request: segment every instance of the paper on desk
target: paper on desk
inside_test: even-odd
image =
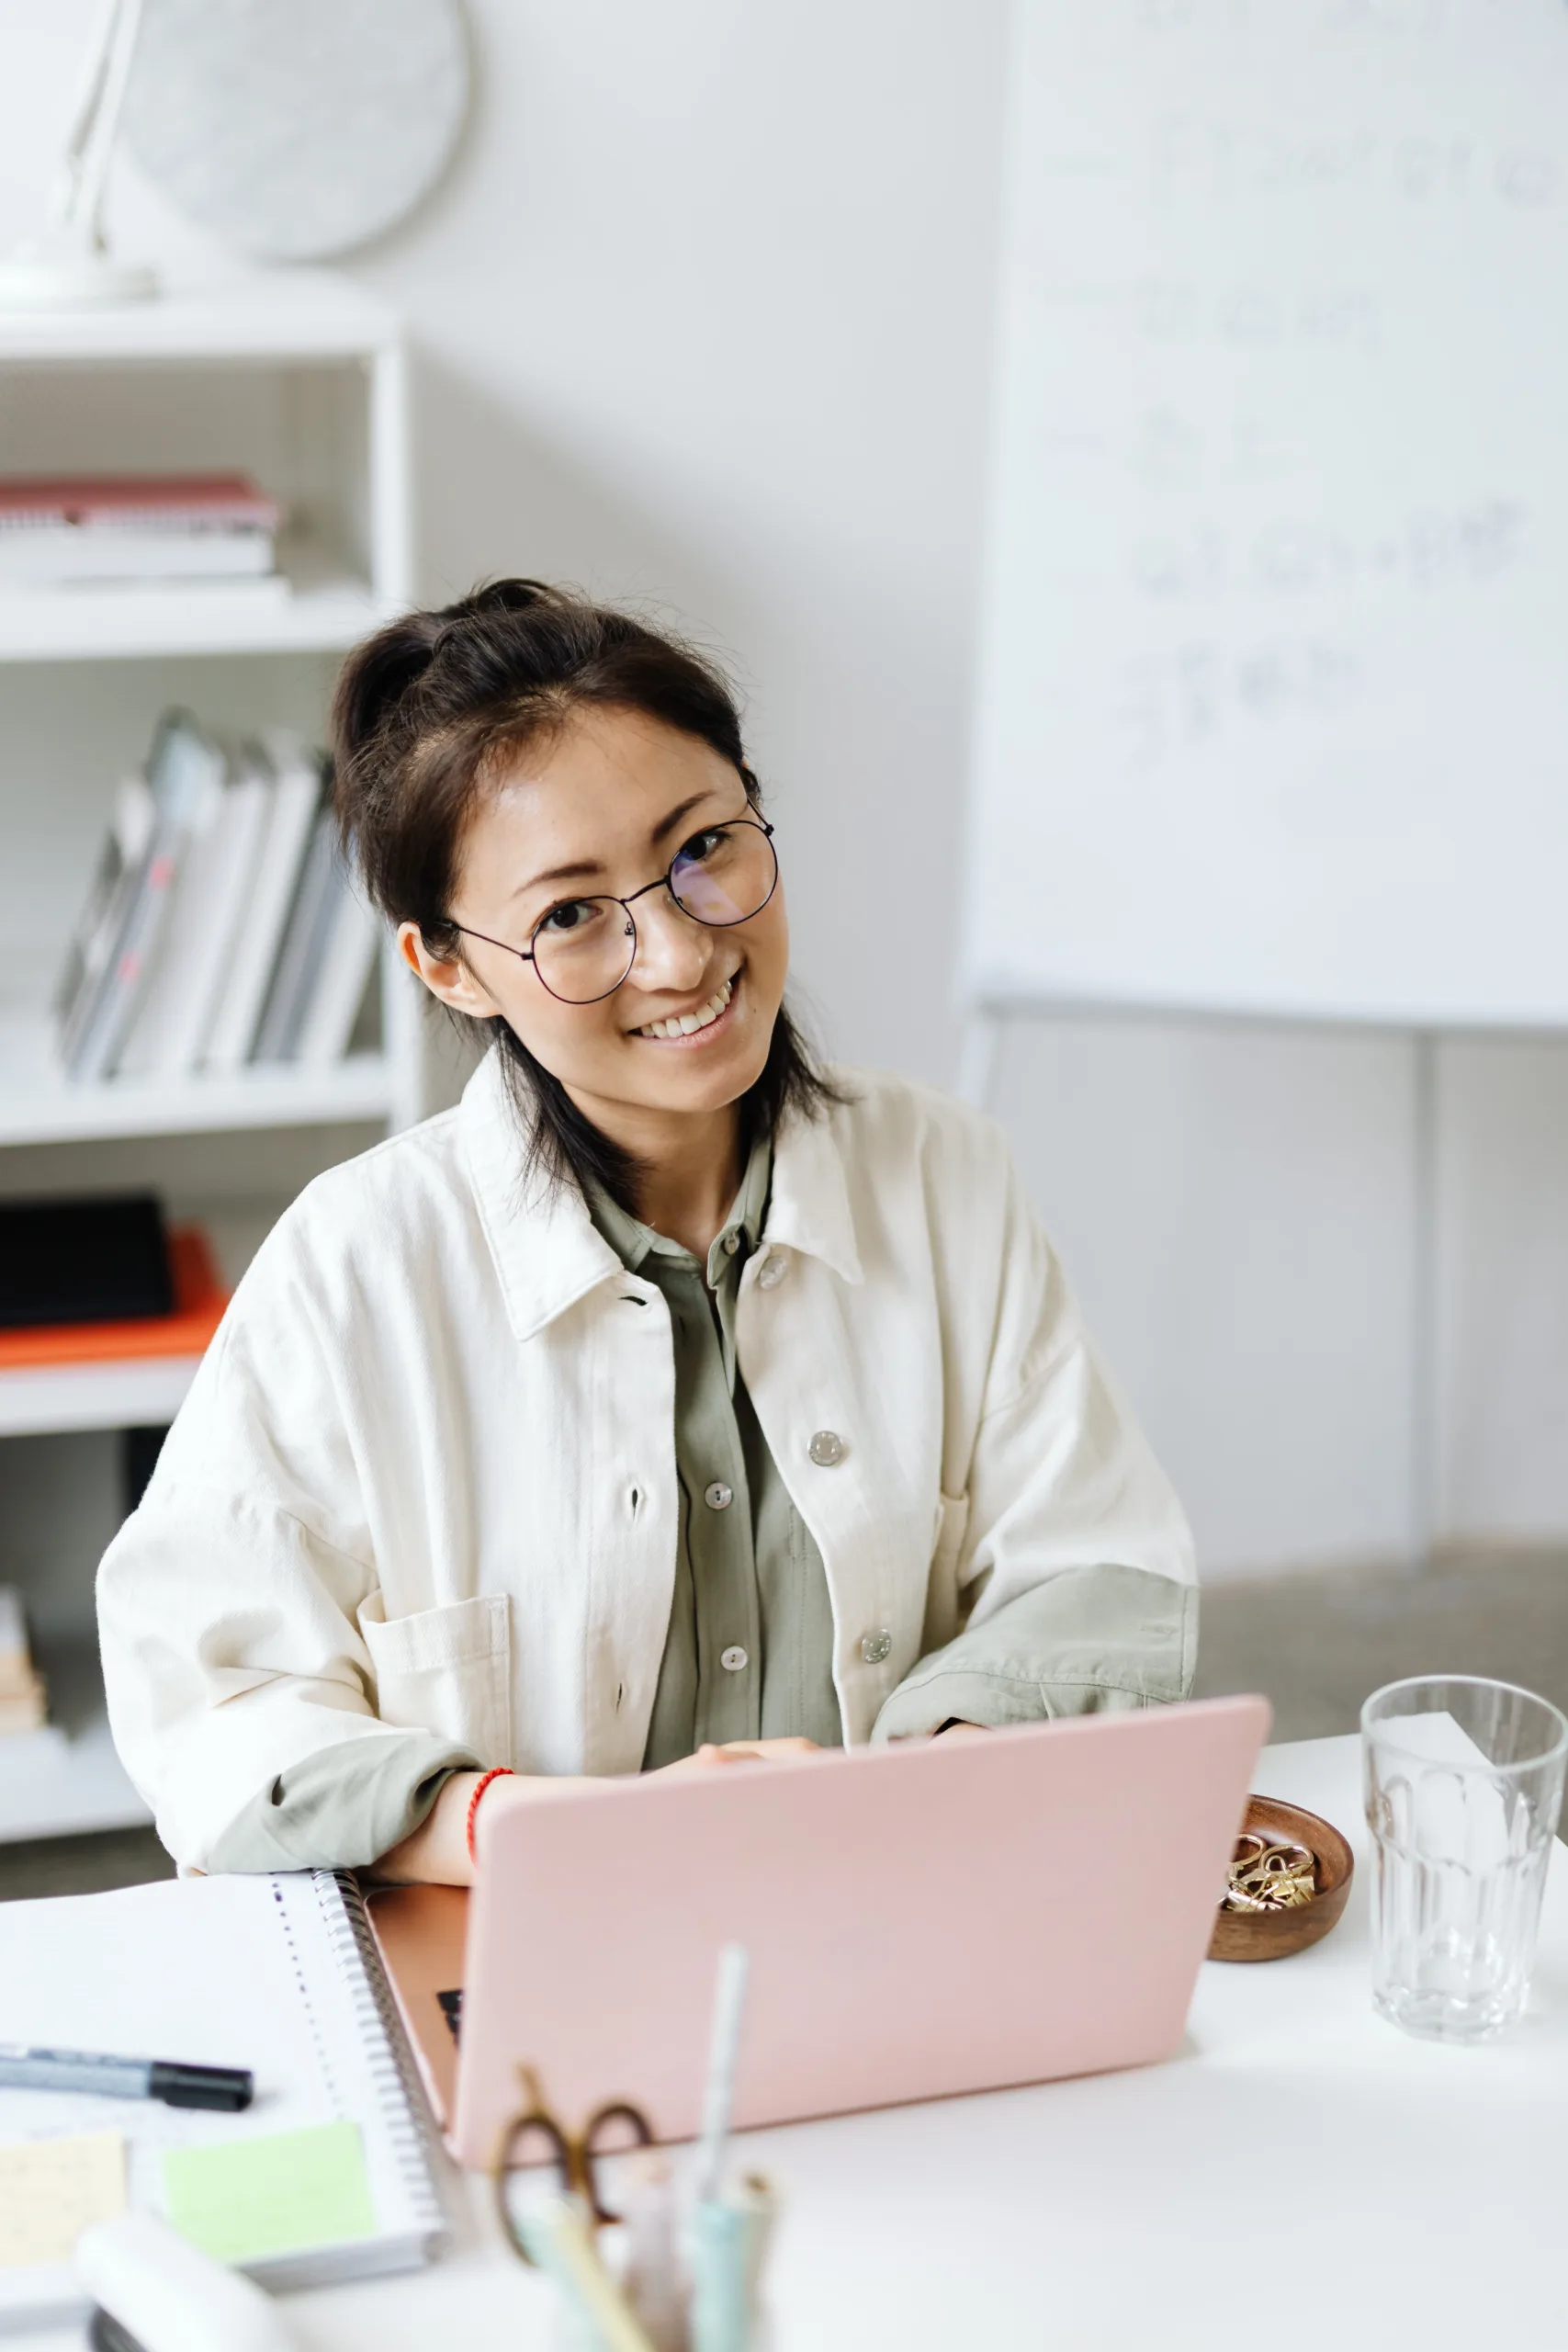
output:
[[[358,2125],[344,2120],[312,2129],[220,2144],[170,2150],[161,2159],[165,2211],[171,2223],[204,2251],[221,2262],[238,2263],[372,2235],[378,2227]]]
[[[126,2206],[126,2149],[123,2136],[113,2131],[43,2139],[0,2148],[0,2269],[69,2260],[81,2230],[92,2223],[119,2216]]]

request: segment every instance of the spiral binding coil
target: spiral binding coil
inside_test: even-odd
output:
[[[310,1874],[324,1918],[329,1943],[348,1984],[378,2099],[420,2227],[427,2233],[427,2253],[449,2228],[436,2180],[434,2134],[423,2090],[379,1956],[362,1892],[351,1872],[316,1870]]]

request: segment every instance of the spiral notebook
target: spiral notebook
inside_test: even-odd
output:
[[[363,2224],[337,2241],[282,2247],[242,2266],[270,2287],[291,2288],[416,2267],[435,2252],[446,2228],[423,2098],[355,1882],[323,1871],[275,1876],[197,1878],[62,1900],[0,1904],[0,2041],[250,2068],[256,2079],[254,2106],[241,2116],[176,2109],[156,2102],[0,2089],[0,2158],[26,2168],[42,2141],[103,2149],[103,2134],[123,2135],[126,2203],[164,2210],[169,2153],[214,2147],[338,2126],[360,2180]],[[19,2262],[0,2260],[0,2330],[62,2318],[84,2306],[69,2261]]]

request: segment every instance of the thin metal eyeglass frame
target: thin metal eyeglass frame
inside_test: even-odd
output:
[[[604,893],[581,893],[581,900],[619,906],[626,917],[630,950],[625,969],[612,987],[589,999],[561,998],[541,973],[533,944],[553,908],[541,916],[529,934],[529,945],[523,949],[454,922],[450,927],[461,935],[479,939],[533,965],[540,982],[557,1001],[582,1006],[604,1001],[622,986],[635,966],[637,951],[637,934],[631,909],[636,901],[661,888],[667,888],[673,903],[683,915],[707,928],[733,928],[761,913],[775,893],[780,874],[776,850],[773,850],[773,876],[766,895],[748,915],[738,917],[728,923],[713,923],[686,907],[675,891],[671,876],[682,853],[678,851],[664,874],[625,899]],[[761,817],[731,820],[699,830],[707,831],[730,831],[744,825],[761,831],[771,849],[775,828]]]

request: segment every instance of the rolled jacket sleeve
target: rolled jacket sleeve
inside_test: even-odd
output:
[[[438,1736],[412,1732],[394,1739],[372,1736],[323,1749],[276,1777],[214,1841],[207,1864],[212,1871],[264,1871],[310,1867],[365,1868],[390,1851],[424,1821],[452,1772],[474,1765],[474,1758]]]
[[[206,1871],[368,1862],[413,1826],[434,1772],[477,1759],[434,1724],[382,1721],[374,1664],[362,1627],[380,1584],[359,1475],[340,1393],[344,1352],[324,1340],[308,1261],[274,1239],[246,1278],[172,1429],[143,1498],[106,1553],[97,1579],[99,1629],[111,1729],[130,1777],[152,1805],[160,1837],[182,1866]]]
[[[874,1741],[934,1732],[951,1719],[998,1726],[1101,1709],[1164,1703],[1186,1697],[1195,1670],[1198,1608],[1191,1536],[1179,1501],[1128,1405],[1089,1337],[1076,1299],[1008,1157],[999,1208],[987,1354],[976,1383],[979,1408],[970,1428],[948,1426],[942,1476],[942,1528],[930,1581],[922,1657],[884,1702],[871,1734]]]
[[[1140,1708],[1183,1699],[1190,1687],[1195,1668],[1199,1595],[1196,1587],[1135,1567],[1106,1565],[1061,1571],[924,1658],[885,1703],[873,1731],[873,1744],[934,1733],[953,1720],[997,1729],[1075,1713]]]

